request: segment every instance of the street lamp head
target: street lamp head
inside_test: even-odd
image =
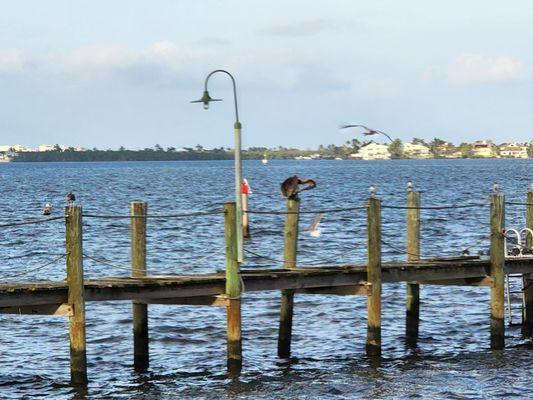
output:
[[[205,110],[209,109],[209,103],[213,101],[222,101],[222,99],[215,99],[211,98],[208,91],[206,90],[205,90],[201,98],[202,99],[191,101],[191,103],[203,103],[203,107]]]

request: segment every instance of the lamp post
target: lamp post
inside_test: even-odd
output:
[[[204,85],[204,91],[201,99],[190,102],[193,103],[202,103],[205,110],[209,109],[209,103],[213,101],[222,101],[222,99],[214,99],[210,97],[208,90],[208,82],[211,76],[217,73],[224,73],[231,79],[233,88],[235,112],[234,134],[235,146],[234,162],[235,176],[235,189],[236,211],[237,216],[236,221],[237,227],[236,225],[238,256],[238,262],[243,262],[244,257],[243,252],[243,248],[242,207],[241,185],[242,179],[241,146],[241,130],[242,126],[239,120],[238,111],[236,85],[234,77],[226,70],[219,69],[211,72],[206,77]]]

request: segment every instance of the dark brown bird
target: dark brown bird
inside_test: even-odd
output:
[[[308,178],[306,179],[302,179],[295,175],[288,178],[281,184],[280,190],[282,195],[287,198],[292,199],[296,199],[299,193],[303,191],[312,189],[316,187],[316,182],[312,179]],[[308,184],[301,188],[299,187],[303,184]]]
[[[76,201],[76,198],[73,192],[71,191],[67,193],[66,198],[67,202],[71,205]]]
[[[388,138],[391,142],[393,142],[392,138],[386,133],[382,131],[376,130],[360,124],[351,124],[349,125],[342,125],[341,124],[340,129],[352,128],[357,127],[363,128],[365,131],[362,133],[366,136],[374,135],[379,134],[383,135]]]

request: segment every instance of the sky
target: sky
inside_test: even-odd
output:
[[[192,147],[198,144],[208,147],[232,147],[234,114],[231,81],[220,73],[209,80],[210,95],[225,99],[206,110],[188,101],[201,98],[205,76],[214,69],[228,69],[236,78],[240,119],[243,125],[243,146],[316,148],[320,144],[338,144],[362,135],[357,130],[339,131],[341,123],[364,124],[406,141],[418,137],[430,140],[437,137],[456,143],[481,139],[530,141],[533,137],[530,121],[533,101],[533,1],[453,0],[300,1],[212,0],[182,1],[94,0],[0,1],[0,144],[63,144],[103,148],[142,148],[155,146]]]

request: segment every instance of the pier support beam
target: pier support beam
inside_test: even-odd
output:
[[[491,198],[490,218],[491,230],[490,255],[490,275],[493,281],[490,291],[490,340],[492,349],[504,349],[504,344],[505,327],[504,324],[504,268],[505,256],[504,243],[505,239],[503,230],[505,226],[505,198],[503,194],[493,194]]]
[[[72,309],[72,314],[69,318],[70,352],[71,383],[75,385],[87,385],[86,337],[85,320],[84,283],[83,262],[82,233],[82,208],[79,206],[68,206],[65,211],[66,213],[66,260],[68,292],[68,303]]]
[[[248,205],[249,187],[247,182],[244,178],[241,187],[242,207],[243,213],[242,217],[243,229],[243,238],[251,238],[249,223],[249,214],[247,213],[248,209]]]
[[[407,231],[407,236],[406,240],[407,248],[407,261],[416,261],[420,259],[420,194],[417,192],[408,192],[407,197]],[[419,284],[408,283],[406,297],[406,342],[408,346],[416,347],[418,339],[419,331],[420,297],[419,299],[420,288]]]
[[[367,268],[367,280],[370,285],[370,293],[368,297],[367,310],[368,315],[367,326],[367,334],[366,349],[367,355],[374,357],[381,355],[381,214],[380,210],[381,206],[379,199],[372,197],[368,203],[367,232],[367,249],[368,253]]]
[[[284,232],[284,263],[283,267],[287,269],[292,269],[296,268],[299,217],[300,199],[287,199],[286,209],[287,213],[286,216]],[[281,296],[280,315],[279,333],[278,340],[278,357],[283,358],[289,358],[291,353],[292,327],[294,299],[294,290],[282,290]]]
[[[225,288],[228,299],[227,308],[227,368],[229,376],[235,377],[240,374],[242,367],[242,344],[241,311],[241,282],[238,259],[237,240],[237,218],[236,203],[226,203],[224,207],[225,211],[225,232],[226,254],[226,283]]]
[[[146,230],[147,220],[141,216],[147,216],[147,203],[139,201],[132,201],[130,205],[131,225],[131,255],[132,277],[141,277],[146,276]],[[133,324],[134,369],[142,371],[148,368],[149,364],[149,343],[148,320],[148,308],[147,304],[136,302],[132,302]]]
[[[529,338],[533,337],[533,274],[523,274],[524,303],[525,307],[524,312],[524,317],[522,333],[524,336]],[[528,192],[527,195],[526,218],[526,227],[533,230],[533,192]],[[533,237],[530,235],[526,235],[526,248],[533,248]]]

